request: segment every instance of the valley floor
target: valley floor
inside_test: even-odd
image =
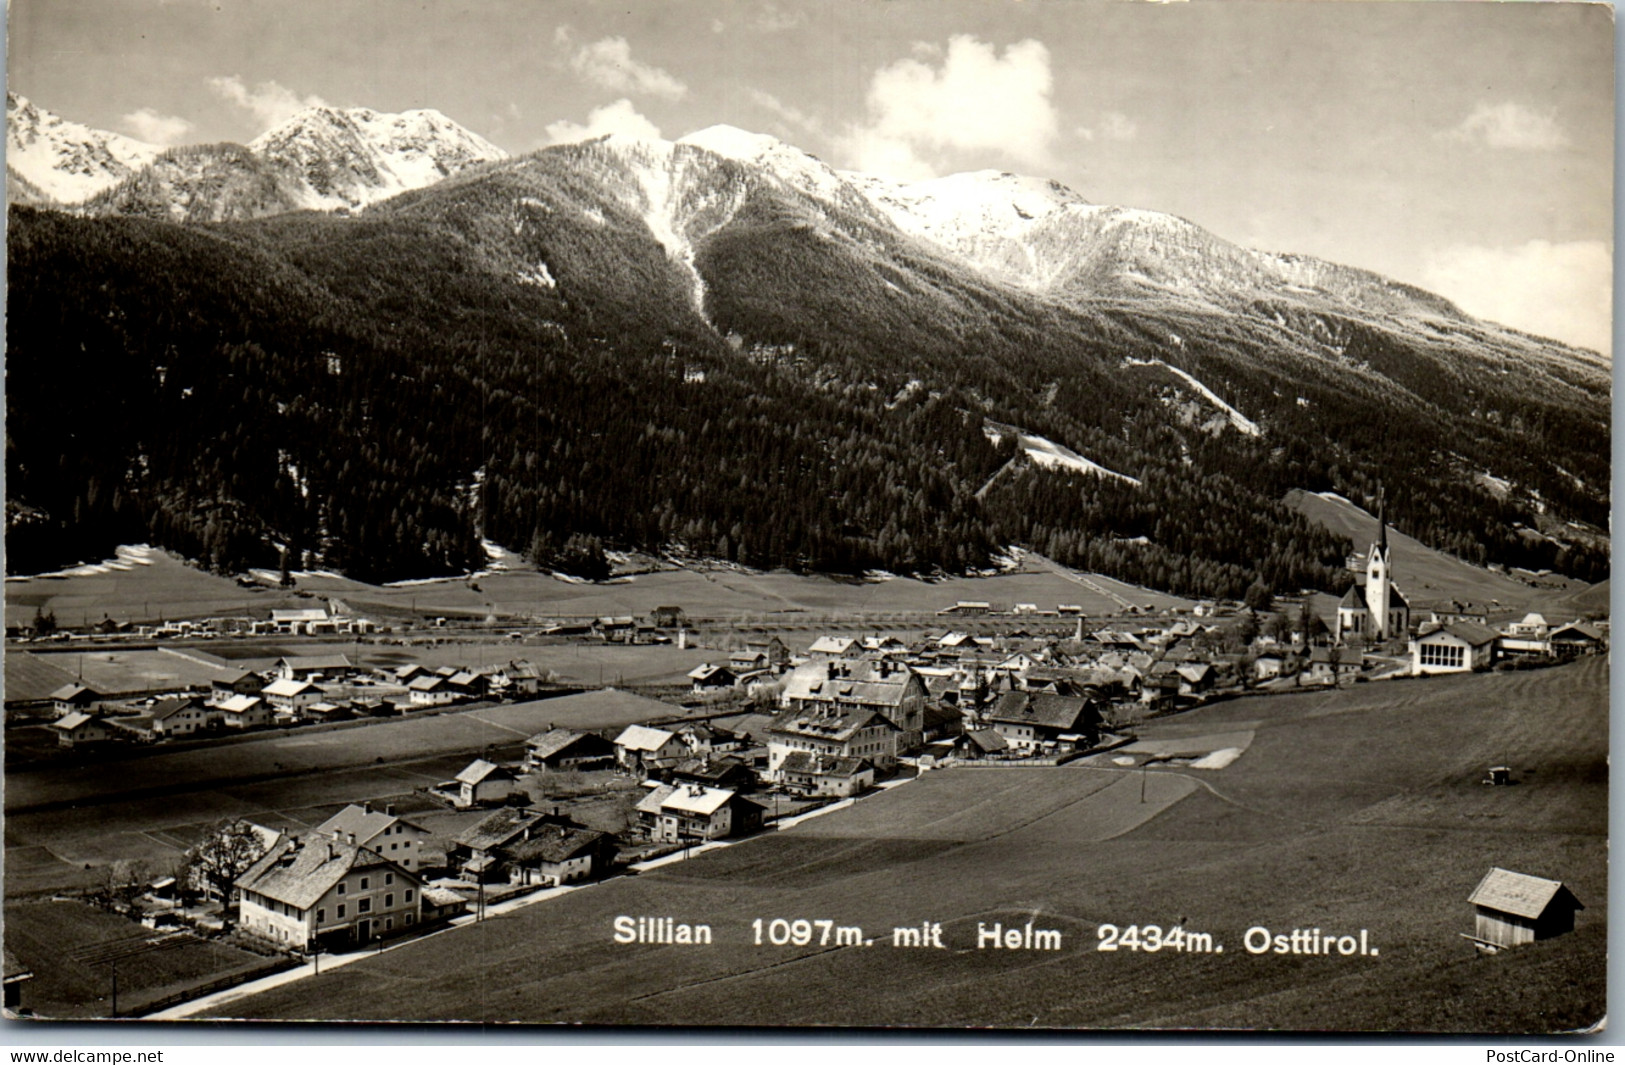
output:
[[[794,828],[581,891],[228,1004],[211,1015],[271,1019],[441,1020],[689,1025],[883,1025],[1132,1028],[1195,1027],[1534,1033],[1583,1028],[1604,1016],[1607,900],[1607,662],[1599,658],[1541,671],[1392,682],[1317,694],[1236,700],[1146,727],[1147,741],[1252,733],[1244,753],[1221,771],[1070,766],[1054,769],[941,771]],[[1572,935],[1484,957],[1458,934],[1473,929],[1468,893],[1492,865],[1564,881],[1585,905]],[[713,929],[710,946],[615,942],[617,916],[660,916]],[[1372,949],[1352,955],[1249,953],[1261,930],[1354,937]],[[1207,933],[1194,950],[1103,949],[1106,924]],[[810,942],[808,946],[772,945],[775,918],[861,928],[866,945]],[[994,949],[985,933],[1029,927],[1060,937]],[[1513,765],[1516,787],[1480,785],[1489,764]],[[893,946],[898,929],[920,929],[928,947]]]

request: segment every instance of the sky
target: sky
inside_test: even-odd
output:
[[[248,139],[314,102],[395,111],[432,107],[514,154],[611,131],[672,139],[720,122],[780,137],[835,166],[909,180],[989,167],[1056,179],[1091,201],[1167,211],[1250,248],[1317,255],[1436,291],[1479,316],[1606,352],[1611,350],[1614,29],[1607,4],[1199,0],[1183,4],[1085,0],[556,0],[10,0],[8,86],[67,119],[165,144]]]

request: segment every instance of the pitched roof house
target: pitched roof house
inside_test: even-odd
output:
[[[313,835],[304,838],[282,838],[234,882],[241,892],[240,927],[247,932],[290,949],[306,950],[317,944],[330,947],[358,945],[405,930],[419,923],[422,883],[419,876],[371,849],[348,841]]]
[[[922,678],[906,665],[886,658],[872,659],[839,658],[805,663],[786,675],[780,705],[803,710],[823,707],[872,710],[882,715],[900,731],[899,750],[908,750],[920,743],[923,736],[923,714],[928,692]]]
[[[647,772],[653,769],[669,767],[687,755],[687,749],[675,732],[634,724],[626,727],[614,741],[617,761],[622,767],[635,772]]]
[[[760,827],[764,809],[729,789],[707,787],[699,784],[664,784],[654,789],[636,805],[641,820],[648,829],[651,840],[658,842],[678,842],[719,839],[746,833]]]
[[[1094,744],[1101,718],[1100,711],[1094,700],[1084,696],[1063,696],[1014,690],[1001,696],[988,716],[989,723],[1011,746],[1029,749],[1052,743],[1086,747]]]
[[[552,770],[580,770],[611,765],[615,758],[615,748],[610,742],[597,734],[562,728],[554,728],[532,736],[526,741],[528,766]]]
[[[373,848],[381,855],[409,870],[420,867],[422,846],[431,834],[429,830],[394,814],[394,806],[385,806],[382,810],[374,809],[370,803],[350,804],[317,827],[316,834]]]

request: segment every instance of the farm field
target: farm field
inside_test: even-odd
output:
[[[1607,767],[1607,665],[1597,658],[1550,670],[1374,684],[1334,692],[1242,699],[1145,725],[1144,739],[1188,746],[1251,731],[1246,751],[1225,769],[944,770],[794,828],[585,890],[226,1005],[216,1015],[254,1018],[411,1019],[657,1024],[806,1024],[1149,1028],[1193,1026],[1484,1032],[1551,1032],[1591,1025],[1605,1015]],[[1473,927],[1467,894],[1492,865],[1563,880],[1584,903],[1574,934],[1494,956],[1480,956],[1458,933]],[[1282,934],[1298,928],[1366,936],[1378,952],[1363,957],[1249,954],[1243,938],[1255,925]],[[755,946],[751,921],[821,917],[861,929],[875,946]],[[1097,950],[1099,924],[1175,926],[1209,935],[1225,952]],[[713,927],[711,947],[615,944],[611,922],[617,914],[668,916]],[[1061,932],[1061,950],[977,949],[978,925],[1026,926]],[[892,929],[940,922],[944,949],[892,947]],[[1482,787],[1486,765],[1512,764],[1517,787]]]
[[[906,577],[867,581],[777,572],[761,573],[724,568],[690,567],[632,575],[597,584],[566,581],[528,569],[501,570],[476,577],[376,586],[321,572],[297,574],[297,590],[316,599],[268,587],[244,588],[229,578],[205,573],[160,550],[121,547],[119,558],[54,575],[8,578],[5,583],[7,625],[28,626],[38,610],[51,611],[62,625],[79,626],[103,620],[148,622],[209,616],[268,616],[272,609],[318,606],[320,598],[337,597],[358,613],[377,612],[381,617],[442,615],[456,619],[546,618],[645,615],[659,605],[679,605],[692,617],[771,617],[865,613],[933,613],[960,600],[984,600],[1006,608],[1017,602],[1032,602],[1051,611],[1060,603],[1077,604],[1093,617],[1118,612],[1128,603],[1162,609],[1187,604],[1185,600],[1099,576],[1075,573],[1034,554],[1026,557],[1018,571],[994,576],[923,581]]]
[[[261,739],[203,747],[72,769],[11,772],[6,780],[6,897],[31,896],[86,886],[98,880],[101,866],[123,858],[161,864],[178,857],[204,827],[224,817],[241,816],[297,826],[317,823],[346,802],[404,795],[447,779],[480,753],[511,761],[523,755],[523,739],[554,725],[583,729],[609,728],[677,713],[677,707],[624,692],[603,691],[435,716],[391,721],[310,734],[268,733]]]
[[[679,707],[628,693],[608,690],[436,715],[378,721],[356,727],[319,731],[268,732],[253,740],[212,745],[77,768],[10,772],[5,797],[7,814],[127,799],[145,794],[180,794],[226,783],[277,781],[302,774],[377,765],[444,754],[478,752],[484,749],[517,747],[528,737],[551,726],[585,729],[607,728],[683,713]]]
[[[7,907],[6,916],[6,947],[34,972],[28,987],[28,1004],[39,1016],[66,1019],[108,1016],[111,1011],[112,970],[117,966],[120,1016],[129,1016],[166,995],[203,981],[266,968],[272,960],[220,943],[201,940],[189,934],[150,930],[130,921],[72,900]]]

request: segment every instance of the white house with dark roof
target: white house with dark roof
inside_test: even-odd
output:
[[[154,734],[170,737],[190,735],[207,727],[213,719],[219,719],[219,710],[190,697],[175,697],[161,700],[153,706],[148,715],[151,721],[151,730]]]
[[[281,677],[268,685],[263,690],[262,695],[276,711],[297,715],[303,712],[305,708],[323,699],[325,693],[313,683],[309,681]]]
[[[258,695],[234,695],[219,705],[221,723],[226,727],[240,729],[262,727],[271,723],[274,716],[274,710],[266,700]]]
[[[696,694],[713,690],[732,688],[737,683],[738,677],[731,658],[729,665],[703,663],[686,674],[692,683],[692,689]],[[750,671],[765,668],[762,663],[748,664],[742,667]]]
[[[408,683],[408,699],[412,706],[429,706],[446,705],[454,702],[464,695],[452,683],[450,677],[434,673],[426,673],[415,677]]]
[[[905,664],[885,658],[873,659],[842,658],[809,662],[797,667],[786,675],[780,701],[784,707],[807,710],[823,707],[841,710],[871,710],[882,715],[899,731],[898,750],[905,751],[917,746],[923,739],[923,714],[928,695],[924,680]]]
[[[52,723],[50,727],[55,734],[59,745],[63,747],[70,747],[108,740],[111,734],[109,726],[103,720],[81,712],[70,712]]]
[[[54,690],[48,697],[52,703],[54,712],[59,716],[74,713],[88,713],[104,698],[102,694],[80,683],[71,683]]]
[[[416,874],[370,848],[348,841],[315,835],[282,839],[234,882],[241,893],[239,925],[244,931],[290,949],[305,950],[317,944],[331,948],[358,946],[411,928],[420,921],[422,881]]]
[[[896,764],[899,731],[886,717],[874,710],[817,704],[785,711],[777,716],[766,730],[769,759],[766,774],[777,781],[785,761],[798,751],[830,759],[863,759],[880,768],[888,769]]]
[[[392,804],[376,810],[370,803],[348,805],[316,828],[316,834],[336,839],[352,840],[359,845],[370,847],[384,857],[409,870],[420,868],[422,846],[431,834],[427,829],[396,815]]]
[[[516,788],[516,777],[513,771],[483,759],[476,759],[451,781],[440,786],[456,797],[456,805],[463,809],[505,802]]]
[[[634,724],[626,727],[614,741],[617,762],[624,768],[636,772],[645,773],[653,769],[669,767],[687,756],[687,750],[675,732]]]
[[[1494,662],[1500,634],[1486,627],[1469,622],[1454,622],[1410,640],[1410,647],[1413,675],[1472,671],[1490,666]]]
[[[317,675],[322,675],[331,679],[348,673],[352,670],[351,662],[346,655],[340,654],[305,656],[285,656],[278,659],[275,668],[278,677],[286,679],[304,679]]]
[[[746,833],[760,827],[763,813],[762,807],[739,796],[730,789],[708,787],[698,784],[666,784],[655,788],[635,806],[653,842],[682,842],[692,840],[713,840]]]

